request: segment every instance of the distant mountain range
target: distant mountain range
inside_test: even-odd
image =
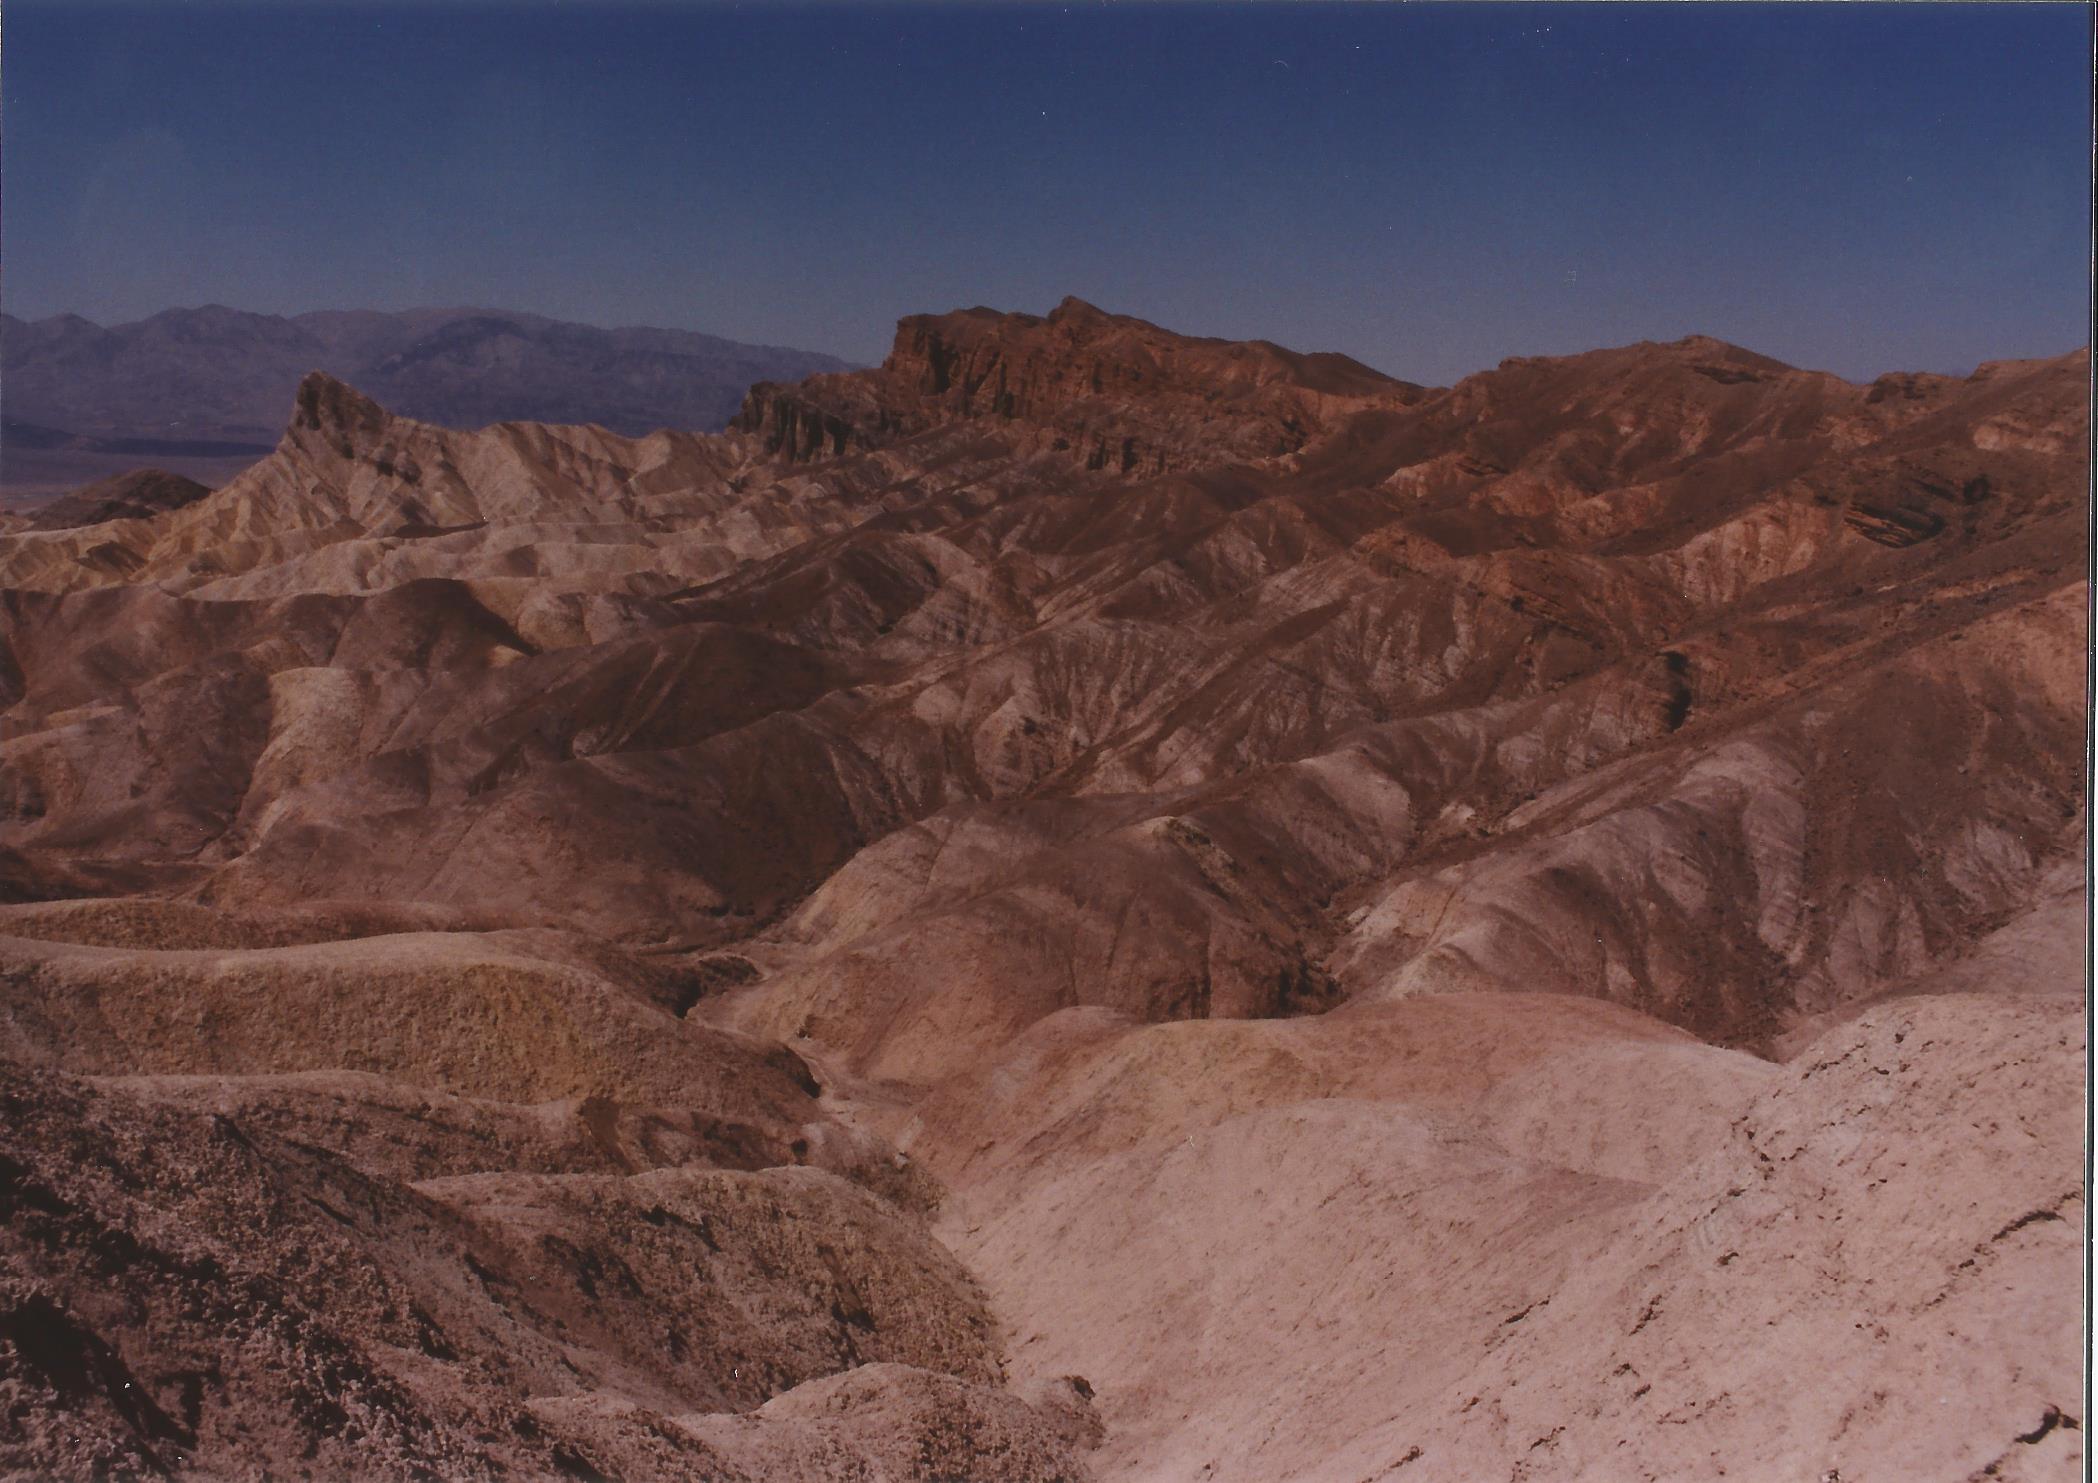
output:
[[[598,424],[636,436],[661,427],[714,431],[728,422],[751,384],[849,369],[848,362],[815,352],[742,343],[701,333],[651,328],[606,329],[521,313],[480,309],[316,312],[290,317],[256,314],[213,305],[105,328],[72,314],[32,322],[0,314],[0,492],[12,497],[64,490],[148,462],[215,484],[271,451],[302,376],[319,369],[366,388],[406,416],[451,427],[471,428],[508,420]]]

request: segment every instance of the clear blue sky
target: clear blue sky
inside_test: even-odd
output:
[[[1709,332],[1794,362],[1861,378],[1894,368],[1964,371],[1980,359],[2060,353],[2087,338],[2091,12],[2085,5],[1457,6],[954,5],[921,7],[524,3],[402,6],[7,0],[4,42],[4,304],[27,318],[68,310],[105,322],[213,300],[260,311],[485,303],[607,324],[654,323],[879,359],[898,315],[981,303],[1042,312],[1068,292],[1184,330],[1345,351],[1400,376],[1443,383],[1507,357]]]

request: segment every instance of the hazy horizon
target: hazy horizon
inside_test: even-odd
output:
[[[823,352],[822,346],[783,346],[734,339],[703,328],[632,321],[606,322],[552,315],[527,307],[494,303],[418,303],[395,306],[332,303],[291,310],[264,310],[216,300],[202,302],[170,304],[149,313],[101,320],[67,309],[32,317],[16,314],[10,306],[0,312],[31,324],[66,318],[78,318],[103,330],[114,330],[135,326],[169,314],[195,314],[212,310],[288,320],[327,314],[438,315],[481,314],[543,319],[608,331],[663,331],[717,338],[758,348],[790,349]]]
[[[1067,293],[1189,333],[1339,351],[1404,379],[1444,385],[1505,359],[1704,333],[1849,380],[2059,354],[2085,343],[2089,313],[2088,6],[831,7],[170,5],[149,9],[15,0],[1,82],[10,155],[0,306],[24,320],[71,312],[105,325],[214,302],[257,314],[471,305],[608,327],[656,326],[878,362],[899,316],[980,304],[1041,314]]]
[[[689,326],[569,319],[532,309],[500,304],[409,304],[395,307],[331,304],[287,311],[264,311],[215,301],[207,303],[170,305],[151,314],[118,320],[93,320],[74,311],[56,311],[25,323],[40,323],[59,318],[76,317],[107,331],[139,325],[164,315],[198,313],[214,309],[240,314],[294,320],[311,315],[366,313],[394,315],[423,314],[478,314],[546,319],[610,332],[660,330],[718,338],[759,349],[781,349],[833,355],[858,368],[877,366],[886,358],[887,350],[863,359],[848,356],[822,345],[795,345],[739,340],[706,329]],[[938,314],[975,308],[985,308],[1044,317],[1054,306],[956,305],[910,312],[921,314]],[[2026,355],[1986,357],[1981,361],[2041,361],[2090,349],[2090,336],[2057,351]],[[1855,384],[1867,385],[1879,375],[1931,369],[1890,366],[1875,374],[1846,376],[1839,372],[1829,372]],[[1158,327],[1196,338],[1213,338],[1198,326],[1163,324]],[[1615,349],[1649,340],[1599,343],[1583,350]],[[1330,347],[1306,344],[1285,344],[1286,349],[1321,353]],[[1453,385],[1471,375],[1482,374],[1495,368],[1485,365],[1445,383],[1421,383]],[[1795,365],[1795,369],[1821,372],[1830,368],[1811,365]],[[1112,305],[1094,305],[1112,314],[1126,314]],[[1362,361],[1375,370],[1401,375],[1373,362]],[[1674,339],[1695,338],[1704,332],[1690,331]],[[1758,345],[1740,343],[1741,350],[1760,351]],[[1526,353],[1512,350],[1508,358],[1520,358]]]

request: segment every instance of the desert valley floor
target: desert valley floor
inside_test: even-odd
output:
[[[1399,383],[1343,357],[1185,337],[1069,300],[1045,317],[974,310],[904,320],[882,367],[753,388],[731,432],[638,436],[518,422],[462,433],[406,420],[323,374],[305,380],[276,452],[213,492],[168,474],[120,479],[0,526],[0,1471],[22,1477],[860,1480],[2019,1480],[2082,1476],[2087,356],[1851,383],[1705,338],[1511,362],[1442,390]]]

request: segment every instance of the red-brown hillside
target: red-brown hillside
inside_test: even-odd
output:
[[[43,1419],[0,1434],[0,1469],[320,1467],[820,1478],[1611,1476],[2072,1476],[2081,1454],[2077,1342],[2088,477],[2085,355],[1855,385],[1704,338],[1510,362],[1444,390],[1409,386],[1341,357],[1187,337],[1068,299],[1044,318],[977,309],[904,320],[881,368],[754,387],[730,433],[643,437],[517,422],[465,433],[407,421],[327,377],[308,378],[275,455],[204,498],[0,538],[0,1036],[11,1046],[0,1383]]]

